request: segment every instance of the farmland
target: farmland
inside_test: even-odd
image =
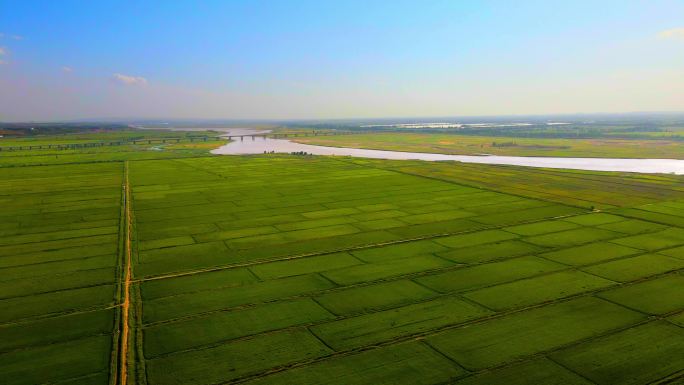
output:
[[[495,166],[276,155],[210,157],[202,144],[189,144],[161,152],[133,145],[105,151],[76,149],[56,160],[47,149],[0,155],[0,336],[0,371],[6,384],[229,384],[515,384],[640,384],[681,380],[684,368],[684,179],[679,176],[597,173]]]
[[[144,159],[172,158],[205,155],[210,150],[221,145],[226,142],[216,138],[216,133],[198,131],[192,132],[174,132],[155,130],[131,130],[126,131],[87,133],[80,133],[26,137],[8,137],[0,139],[0,167],[17,166],[105,162]],[[50,147],[38,150],[39,146]],[[166,142],[165,138],[175,138]],[[75,148],[58,148],[72,146]],[[74,146],[88,146],[84,148]]]
[[[462,155],[474,155],[487,154],[507,156],[584,157],[607,158],[661,158],[684,159],[684,147],[681,136],[649,136],[634,138],[607,137],[587,138],[556,138],[474,135],[461,135],[457,132],[444,134],[426,133],[390,132],[386,133],[372,133],[353,135],[307,138],[297,138],[295,142],[338,147],[348,147],[383,150],[436,153]]]

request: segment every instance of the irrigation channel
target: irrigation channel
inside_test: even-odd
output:
[[[215,154],[227,155],[262,154],[266,152],[286,153],[301,152],[316,155],[350,156],[354,157],[399,160],[454,161],[469,163],[476,163],[551,168],[603,171],[651,173],[665,173],[684,174],[684,160],[672,159],[641,159],[619,158],[582,158],[560,157],[532,157],[483,155],[479,156],[469,155],[454,155],[377,150],[365,149],[321,146],[298,143],[285,139],[276,139],[265,136],[254,136],[249,139],[232,141],[225,145],[211,152]],[[221,135],[226,138],[237,135],[226,129],[227,134]],[[240,135],[250,135],[247,129],[240,129]],[[263,131],[254,134],[263,133]]]

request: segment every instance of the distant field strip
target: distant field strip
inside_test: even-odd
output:
[[[684,229],[672,218],[655,222],[648,215],[660,211],[658,204],[635,208],[642,216],[629,212],[596,213],[544,199],[532,199],[459,184],[324,158],[256,157],[131,162],[131,177],[135,223],[134,291],[141,305],[136,322],[139,329],[140,383],[162,384],[262,383],[266,384],[465,383],[502,383],[530,372],[539,383],[612,383],[606,373],[619,370],[621,383],[646,383],[673,376],[684,364],[684,337],[679,317],[684,307],[680,289],[684,279]],[[669,336],[661,348],[648,349],[643,356],[618,354],[599,369],[586,363],[603,359],[602,349],[623,344],[637,345],[655,336]],[[683,204],[674,201],[661,203],[675,209]],[[677,217],[678,210],[667,210],[670,217]],[[628,176],[618,183],[630,184]]]
[[[318,145],[409,152],[469,155],[489,154],[503,156],[573,157],[606,158],[625,158],[684,159],[684,148],[681,144],[681,132],[672,137],[662,136],[650,136],[654,133],[640,133],[641,137],[619,138],[625,133],[613,133],[619,135],[611,138],[610,134],[602,138],[553,138],[533,137],[540,134],[540,130],[536,128],[522,135],[518,132],[504,130],[495,136],[482,132],[480,137],[472,133],[464,134],[458,130],[447,133],[426,132],[422,133],[401,132],[397,130],[388,132],[372,132],[356,135],[298,138],[290,139],[296,142]],[[532,137],[522,137],[531,134]]]
[[[346,161],[369,166],[393,170],[408,174],[425,176],[439,180],[451,181],[502,192],[587,208],[592,207],[603,209],[644,204],[665,200],[684,199],[684,176],[679,175],[618,173],[591,171],[547,169],[523,167],[443,162],[389,161],[347,159]]]
[[[166,159],[193,156],[209,156],[208,151],[225,144],[225,140],[214,137],[209,138],[205,141],[192,133],[176,133],[177,137],[173,139],[165,138],[168,132],[152,130],[143,132],[139,131],[119,131],[75,135],[61,135],[14,138],[7,137],[0,140],[2,146],[22,149],[4,150],[0,149],[0,168],[11,167],[65,164],[88,164],[104,162],[115,162],[120,163],[127,160],[156,159]],[[109,146],[107,142],[115,144]]]

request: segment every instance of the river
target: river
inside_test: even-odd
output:
[[[297,143],[288,140],[259,137],[244,137],[243,140],[238,139],[212,151],[213,154],[228,155],[261,154],[273,151],[277,153],[305,152],[310,154],[321,155],[347,156],[367,158],[404,160],[445,161],[456,161],[460,162],[505,165],[601,171],[631,172],[646,173],[665,173],[684,174],[684,160],[670,159],[634,159],[610,158],[537,157],[507,156],[485,155],[480,156],[464,155],[455,155],[377,150],[321,146]],[[243,129],[231,135],[247,135]]]

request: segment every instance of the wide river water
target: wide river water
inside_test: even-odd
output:
[[[215,154],[228,155],[261,154],[265,152],[287,153],[303,151],[310,154],[319,155],[329,155],[384,159],[406,160],[443,161],[456,161],[460,162],[554,168],[600,171],[608,171],[650,173],[665,173],[684,174],[684,160],[668,159],[633,159],[611,158],[579,158],[557,157],[527,157],[484,155],[479,156],[405,152],[321,146],[296,143],[288,140],[259,137],[244,137],[242,141],[238,138],[231,142],[211,152]],[[238,133],[231,130],[230,135],[240,135],[249,134],[242,130]]]

